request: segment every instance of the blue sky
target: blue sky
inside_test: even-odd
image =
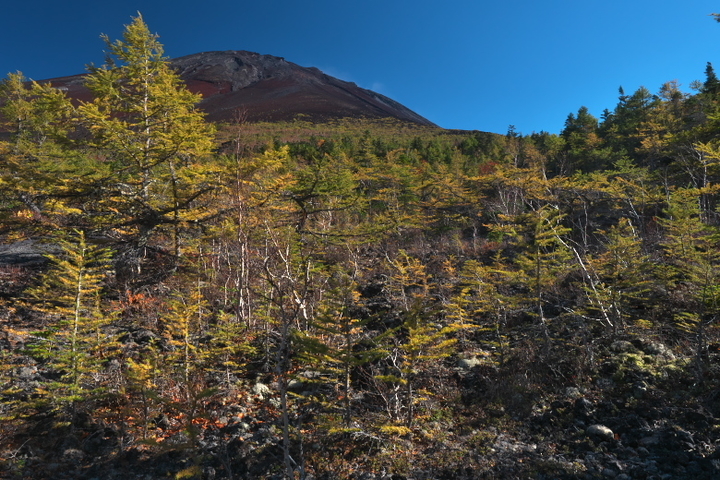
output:
[[[690,91],[690,82],[703,79],[706,62],[712,61],[720,74],[720,25],[707,15],[720,11],[720,3],[702,0],[685,2],[662,0],[518,0],[514,1],[458,0],[433,1],[425,0],[260,0],[248,1],[188,0],[55,1],[12,1],[2,7],[0,35],[0,76],[19,70],[35,80],[84,72],[85,64],[104,62],[101,32],[118,39],[131,16],[140,11],[152,30],[158,33],[169,57],[214,50],[246,50],[279,56],[302,66],[316,66],[327,73],[388,95],[442,127],[505,133],[510,124],[525,135],[535,131],[561,132],[567,115],[585,104],[595,116],[616,105],[619,85],[629,94],[644,85],[655,93],[665,81],[678,80],[683,91]]]

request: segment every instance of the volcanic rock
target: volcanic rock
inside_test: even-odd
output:
[[[434,126],[434,124],[401,104],[383,95],[325,74],[315,67],[306,68],[285,60],[284,58],[244,51],[218,51],[193,54],[170,60],[170,64],[191,91],[203,96],[199,106],[206,114],[210,122],[230,122],[239,119],[252,122],[263,121],[289,121],[300,119],[318,122],[344,118],[366,118],[370,119],[391,118],[422,125]],[[55,87],[66,92],[70,98],[86,101],[91,100],[91,94],[84,85],[85,74],[44,80],[39,83],[49,82]]]
[[[601,440],[610,441],[614,439],[614,435],[613,431],[609,428],[603,425],[596,424],[589,427],[586,432],[589,436],[594,437]]]

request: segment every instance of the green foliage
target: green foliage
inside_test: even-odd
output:
[[[652,265],[649,258],[643,251],[642,241],[630,220],[624,218],[607,232],[602,232],[607,239],[604,252],[588,258],[587,263],[590,274],[585,288],[588,296],[590,312],[598,312],[604,321],[609,322],[609,326],[616,331],[624,328],[633,308],[638,308],[648,302],[651,289]]]
[[[139,15],[127,26],[122,39],[112,42],[104,36],[109,50],[108,64],[101,67],[91,67],[87,83],[95,99],[78,106],[79,121],[90,134],[88,145],[111,166],[111,174],[100,186],[101,190],[87,213],[99,224],[116,229],[118,233],[134,236],[144,245],[158,225],[172,225],[175,255],[179,253],[178,231],[181,221],[196,221],[202,214],[194,208],[198,200],[212,189],[213,169],[198,163],[213,150],[213,127],[205,122],[202,114],[194,106],[201,97],[189,92],[168,65],[156,35],[152,34]]]
[[[197,370],[203,368],[208,352],[198,340],[207,324],[206,318],[208,307],[197,284],[187,296],[179,292],[168,302],[167,312],[163,316],[164,330],[168,337],[169,351],[163,355],[163,366],[170,371],[174,371],[178,377],[186,398],[190,398],[196,383],[195,375]]]
[[[214,360],[219,362],[218,371],[225,379],[225,387],[229,389],[233,386],[233,378],[240,373],[245,372],[247,360],[257,354],[257,348],[253,343],[253,335],[249,333],[247,326],[240,322],[237,317],[224,312],[220,312],[216,322],[211,328],[210,334],[215,342],[206,353],[207,361],[211,366]]]
[[[137,403],[141,420],[142,438],[147,439],[151,421],[160,402],[157,393],[158,381],[162,374],[160,357],[156,345],[150,345],[137,355],[137,360],[131,356],[126,359],[125,374],[126,388],[124,393],[129,395],[132,400],[131,405]]]
[[[718,249],[718,228],[709,226],[702,221],[700,204],[701,192],[697,189],[678,189],[670,199],[667,211],[668,217],[662,221],[667,231],[666,239],[662,245],[668,260],[666,265],[664,279],[669,288],[682,295],[679,309],[675,312],[674,321],[679,329],[691,333],[695,337],[696,357],[697,380],[701,382],[705,368],[703,354],[707,347],[706,331],[709,326],[717,322],[720,304],[720,290],[717,286],[720,281],[720,253]]]
[[[674,286],[682,283],[692,286],[692,294],[703,308],[713,311],[717,309],[718,302],[714,287],[716,282],[718,258],[717,243],[718,239],[716,229],[702,221],[700,207],[700,191],[696,189],[684,189],[675,191],[670,200],[667,211],[668,217],[661,222],[667,230],[667,239],[662,243],[669,261],[667,272],[668,281]]]
[[[472,327],[477,334],[481,335],[483,346],[489,350],[495,352],[500,362],[507,352],[508,346],[505,328],[508,319],[518,307],[517,298],[507,293],[514,274],[502,263],[500,257],[495,257],[490,265],[486,265],[474,260],[468,260],[457,273],[453,271],[448,272],[451,278],[457,278],[457,290],[445,306],[446,318],[454,325],[460,328],[458,332],[462,343],[465,343],[463,330]],[[450,264],[446,268],[455,269]]]
[[[302,360],[342,387],[343,393],[341,403],[345,428],[350,427],[352,420],[352,399],[353,395],[351,377],[352,371],[382,357],[386,353],[382,347],[378,345],[383,336],[371,337],[366,328],[369,319],[361,320],[353,316],[353,311],[357,309],[358,299],[357,285],[352,277],[342,270],[336,268],[331,270],[327,283],[327,292],[317,314],[306,331],[296,331],[294,340],[300,349]]]
[[[261,421],[271,434],[282,433],[284,476],[305,475],[300,446],[325,447],[331,433],[333,457],[315,464],[341,464],[331,478],[378,460],[357,446],[363,440],[408,472],[417,458],[414,447],[440,448],[444,438],[468,437],[476,453],[490,451],[492,434],[467,434],[490,423],[506,429],[511,409],[530,410],[549,381],[554,390],[595,382],[607,336],[649,336],[672,340],[678,352],[693,344],[696,384],[715,375],[708,346],[718,340],[719,282],[717,185],[720,181],[717,92],[712,69],[698,95],[683,94],[676,82],[667,82],[655,96],[643,87],[597,119],[584,107],[569,116],[562,133],[506,134],[451,131],[387,121],[346,120],[330,123],[240,124],[213,130],[194,107],[199,97],[188,92],[168,66],[158,39],[138,16],[119,41],[107,41],[110,58],[104,67],[92,68],[87,83],[96,98],[75,108],[60,91],[12,73],[0,86],[4,137],[0,145],[0,232],[5,243],[27,236],[58,247],[46,272],[0,265],[0,313],[10,326],[33,320],[43,325],[36,334],[3,330],[3,349],[18,334],[45,372],[37,392],[25,392],[13,375],[23,352],[0,351],[1,418],[19,408],[50,406],[67,412],[87,407],[101,386],[115,394],[94,413],[122,425],[122,449],[142,437],[148,450],[162,451],[162,440],[178,434],[188,440],[173,445],[198,461],[176,477],[199,475],[198,441],[206,427],[227,435],[216,415],[241,416],[253,431],[244,441],[251,445]],[[615,355],[618,379],[661,376],[651,353]],[[462,375],[463,382],[450,381],[450,356],[484,358]],[[253,382],[273,385],[273,397],[261,399],[244,390]],[[458,408],[457,398],[470,392],[486,409]],[[304,397],[292,391],[297,379],[313,393]],[[71,229],[78,231],[57,241],[46,233]],[[444,458],[460,463],[464,449],[451,451]],[[117,245],[117,254],[93,245],[94,241]],[[384,449],[412,443],[400,456]],[[688,366],[686,357],[672,365],[678,371]],[[128,340],[119,347],[113,336],[118,333]]]
[[[547,296],[551,294],[565,275],[574,267],[573,255],[564,237],[569,233],[570,229],[562,224],[563,215],[556,206],[548,205],[528,214],[528,230],[523,250],[516,258],[515,262],[523,279],[529,290],[528,302],[533,305],[534,312],[547,337],[547,321],[544,308],[547,301]]]
[[[40,155],[43,147],[48,147],[51,143],[64,140],[67,133],[68,123],[72,108],[69,100],[62,91],[54,88],[47,84],[42,84],[26,79],[21,72],[9,74],[0,84],[0,94],[4,101],[0,110],[5,120],[4,125],[13,135],[13,149],[17,152]]]
[[[453,354],[457,339],[450,335],[469,326],[458,322],[444,326],[436,322],[435,315],[430,293],[430,276],[422,262],[410,256],[404,251],[400,251],[397,259],[388,261],[393,270],[392,281],[390,285],[404,314],[404,320],[402,326],[404,333],[403,338],[394,338],[386,348],[392,369],[387,373],[376,375],[377,380],[393,386],[393,390],[404,389],[405,405],[396,404],[388,406],[396,420],[400,418],[399,412],[404,406],[405,412],[405,426],[409,428],[414,424],[415,406],[422,399],[417,394],[415,385],[418,372],[429,362],[440,360]]]
[[[59,255],[47,254],[54,266],[41,280],[40,285],[29,291],[31,305],[49,315],[53,322],[50,326],[36,334],[37,341],[30,344],[30,350],[34,356],[47,362],[54,369],[62,373],[59,380],[48,382],[42,389],[41,395],[52,403],[65,406],[84,400],[99,387],[91,377],[99,370],[101,361],[113,350],[113,337],[105,328],[113,318],[100,307],[100,292],[103,287],[111,254],[108,250],[89,245],[83,232],[76,232],[69,239],[58,239],[62,251]]]
[[[63,92],[48,85],[29,82],[20,72],[10,75],[0,83],[0,120],[6,120],[0,124],[0,129],[8,131],[11,135],[8,141],[0,141],[0,190],[3,194],[0,209],[4,222],[17,223],[18,228],[27,228],[29,219],[42,220],[51,223],[58,220],[58,215],[66,215],[73,211],[64,197],[78,189],[69,181],[68,176],[85,174],[80,155],[69,148],[68,134],[73,106]]]

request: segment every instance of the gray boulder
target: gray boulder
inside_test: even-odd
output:
[[[610,441],[614,440],[614,432],[609,428],[603,425],[595,424],[588,427],[586,431],[587,435],[601,441]]]

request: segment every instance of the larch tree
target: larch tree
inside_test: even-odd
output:
[[[549,297],[563,278],[573,267],[573,254],[564,238],[571,230],[563,225],[564,216],[555,205],[547,205],[528,214],[527,225],[529,231],[523,251],[517,257],[515,261],[521,275],[524,280],[529,291],[527,302],[537,319],[548,347],[550,336],[545,308]]]
[[[335,407],[341,409],[344,428],[349,430],[352,420],[352,404],[353,388],[351,380],[353,370],[381,357],[385,351],[377,345],[378,337],[373,338],[365,326],[371,318],[359,319],[353,313],[357,307],[359,296],[356,281],[351,274],[338,268],[331,268],[327,281],[328,289],[315,317],[312,321],[312,330],[295,332],[295,339],[300,351],[300,356],[308,365],[312,365],[332,379],[335,384],[342,388],[342,395],[339,402],[331,399],[325,403],[331,408]]]
[[[662,244],[667,260],[664,275],[667,290],[671,292],[679,306],[674,313],[674,321],[677,328],[695,337],[697,378],[701,383],[705,366],[705,355],[708,343],[707,334],[709,328],[716,323],[720,314],[720,254],[718,250],[718,227],[707,225],[702,221],[700,203],[701,194],[698,189],[689,188],[676,190],[671,197],[666,212],[667,218],[662,220],[661,224],[665,229],[665,239]]]
[[[407,433],[412,426],[415,418],[415,405],[421,402],[423,398],[420,394],[430,394],[417,388],[419,373],[429,364],[451,355],[455,352],[456,339],[452,335],[468,326],[454,318],[450,318],[451,323],[445,325],[438,323],[440,311],[436,306],[431,293],[431,277],[425,265],[418,259],[411,256],[404,251],[400,251],[396,259],[388,259],[388,265],[393,271],[389,279],[388,288],[395,298],[402,313],[403,321],[398,334],[388,342],[385,348],[387,352],[385,361],[388,367],[386,373],[374,376],[378,381],[390,387],[391,395],[387,395],[387,409],[394,421],[403,420],[404,426],[390,425],[382,429],[389,433]],[[404,408],[404,420],[401,414]]]
[[[67,135],[73,106],[63,92],[48,85],[30,81],[19,72],[10,74],[0,84],[0,128],[10,134],[7,141],[0,141],[0,191],[4,198],[0,205],[0,210],[7,212],[7,216],[22,227],[27,226],[23,219],[53,221],[53,214],[67,212],[66,204],[62,199],[67,191],[74,188],[69,178],[76,178],[80,173],[75,162],[70,161],[73,152],[68,148]]]
[[[77,107],[80,121],[89,134],[88,144],[104,162],[111,165],[112,173],[101,183],[97,199],[90,207],[92,216],[102,227],[111,229],[135,246],[134,265],[129,265],[138,273],[140,255],[157,229],[165,224],[171,226],[172,248],[176,256],[180,254],[179,232],[183,223],[197,221],[204,215],[197,207],[198,199],[213,189],[210,168],[197,162],[213,150],[214,128],[204,120],[203,114],[194,107],[201,98],[186,89],[163,55],[163,48],[156,35],[151,32],[139,14],[125,30],[122,40],[111,41],[107,36],[103,36],[109,51],[107,63],[101,67],[91,67],[86,84],[95,98]]]
[[[72,413],[79,402],[86,400],[98,385],[93,376],[101,370],[100,363],[114,346],[112,336],[106,328],[113,316],[101,309],[100,296],[111,251],[88,244],[83,232],[76,232],[73,238],[58,240],[62,251],[59,255],[46,255],[55,264],[42,278],[40,285],[29,290],[28,304],[48,314],[51,321],[49,326],[35,335],[29,350],[39,358],[45,359],[52,368],[62,373],[59,379],[47,382],[39,391],[40,397],[67,409]]]
[[[491,265],[486,265],[475,259],[466,260],[458,272],[452,266],[446,265],[451,277],[457,279],[456,291],[447,302],[445,308],[447,318],[455,325],[465,328],[471,327],[476,328],[475,336],[481,338],[481,343],[494,353],[500,364],[507,350],[507,336],[505,330],[508,318],[517,308],[513,297],[504,292],[512,274],[503,263],[501,256],[496,254]],[[463,341],[465,336],[460,336]]]
[[[641,239],[631,221],[623,217],[619,223],[606,232],[601,232],[606,238],[604,251],[587,259],[587,277],[586,290],[590,304],[589,310],[600,314],[601,319],[608,323],[615,333],[621,331],[628,325],[628,319],[633,318],[632,311],[633,307],[647,303],[651,287],[650,281],[652,265],[648,256],[644,253]],[[642,319],[634,318],[643,324]]]

